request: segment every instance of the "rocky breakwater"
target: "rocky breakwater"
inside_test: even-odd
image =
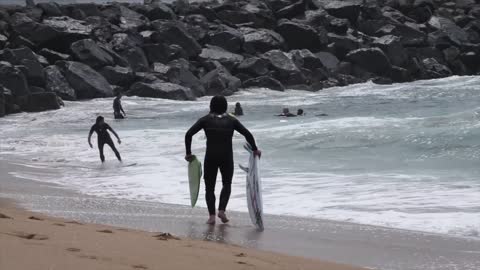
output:
[[[287,88],[313,91],[371,80],[377,83],[391,83],[458,75],[478,74],[480,67],[480,0],[239,0],[190,2],[182,0],[169,4],[154,0],[146,0],[144,4],[79,4],[59,5],[53,2],[34,5],[30,0],[27,6],[0,6],[0,116],[21,111],[38,111],[59,108],[62,100],[77,100],[112,96],[117,91],[140,96],[187,100],[206,95],[230,95],[244,87],[264,87],[282,91]]]

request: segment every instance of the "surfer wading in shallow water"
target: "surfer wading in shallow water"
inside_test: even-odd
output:
[[[98,133],[97,134],[98,147],[102,164],[105,160],[104,153],[104,146],[105,144],[109,145],[114,152],[117,158],[121,162],[122,160],[120,154],[116,148],[114,143],[111,138],[108,132],[109,131],[113,133],[117,139],[118,143],[121,144],[121,141],[118,135],[108,124],[104,122],[104,117],[98,116],[95,124],[91,127],[88,138],[88,142],[91,148],[94,148],[91,142],[91,138],[94,132]]]
[[[124,119],[126,115],[121,103],[122,94],[119,92],[114,100],[113,104],[114,116],[115,119]]]
[[[220,170],[223,187],[220,195],[220,199],[218,216],[224,224],[229,221],[225,213],[231,192],[231,187],[234,169],[232,142],[234,131],[236,131],[243,135],[251,146],[256,156],[261,157],[261,152],[257,148],[254,137],[236,118],[226,113],[228,105],[224,96],[214,96],[210,103],[210,113],[197,121],[187,132],[185,138],[186,155],[185,159],[190,162],[194,159],[194,155],[192,155],[191,148],[192,137],[202,129],[205,131],[207,142],[206,153],[204,163],[204,177],[206,189],[206,200],[210,217],[206,223],[211,225],[215,224],[216,206],[215,187],[218,170]]]

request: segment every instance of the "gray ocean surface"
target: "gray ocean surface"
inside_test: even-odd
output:
[[[235,102],[242,102],[246,115],[240,119],[254,134],[264,154],[260,164],[263,186],[264,209],[266,213],[346,221],[475,238],[480,238],[480,77],[451,77],[444,79],[383,86],[370,83],[328,89],[315,93],[291,90],[284,92],[255,89],[240,92],[228,99],[232,109]],[[184,133],[197,119],[208,112],[209,97],[193,102],[125,97],[123,103],[129,118],[120,122],[112,119],[112,98],[80,102],[66,102],[66,107],[60,110],[31,114],[23,113],[0,119],[0,159],[8,160],[13,158],[29,166],[49,168],[53,175],[40,175],[19,171],[14,174],[20,177],[59,184],[83,193],[106,198],[129,199],[189,205],[187,166],[184,160]],[[86,139],[91,125],[97,115],[104,115],[108,123],[120,134],[123,142],[119,147],[126,164],[139,163],[129,167],[117,163],[112,152],[106,150],[107,162],[100,166],[97,149],[89,149]],[[245,174],[238,168],[235,173],[230,210],[247,211],[245,195]],[[242,146],[244,139],[239,134],[233,138],[236,163],[247,164],[248,157]],[[287,119],[275,117],[285,106],[293,110],[304,108],[307,116]],[[193,152],[202,158],[205,150],[205,135],[199,132],[193,142]],[[202,183],[199,207],[205,207]]]

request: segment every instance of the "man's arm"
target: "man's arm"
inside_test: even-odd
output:
[[[114,128],[112,128],[108,125],[107,124],[107,129],[111,131],[117,139],[118,143],[121,144],[121,140],[117,133],[112,129]]]
[[[92,126],[89,133],[88,138],[88,142],[91,148],[93,148],[93,146],[91,142],[91,138],[93,134],[94,130],[94,126]]]
[[[197,133],[203,128],[203,121],[204,120],[200,119],[188,130],[185,136],[185,140],[186,156],[191,156],[191,147],[192,137]]]
[[[243,126],[237,119],[235,119],[234,128],[235,130],[244,136],[247,141],[252,147],[252,149],[254,152],[258,150],[256,144],[255,140],[253,136],[248,129]]]
[[[120,101],[120,105],[119,103],[120,107],[120,109],[123,114],[126,115],[126,114]]]

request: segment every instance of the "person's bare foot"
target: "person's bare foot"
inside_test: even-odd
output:
[[[229,220],[226,215],[225,212],[226,211],[219,211],[218,216],[221,220],[224,223],[228,223],[229,221]]]
[[[207,222],[206,223],[206,224],[211,225],[215,225],[216,221],[216,219],[215,215],[210,215],[210,216]]]

